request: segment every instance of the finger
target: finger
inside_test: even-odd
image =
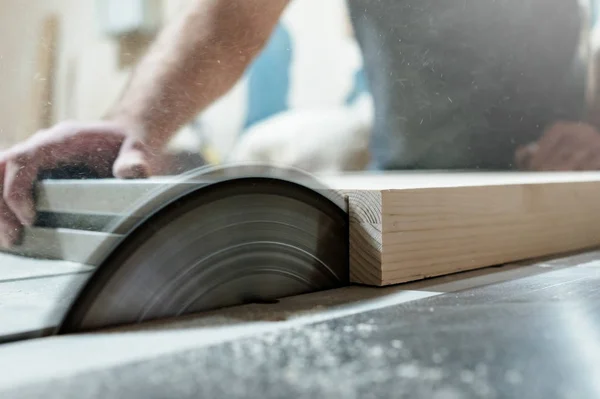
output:
[[[574,161],[575,165],[573,170],[584,171],[600,170],[600,145],[594,145],[589,147],[577,154]]]
[[[531,160],[531,170],[544,171],[551,170],[560,164],[560,159],[564,156],[563,152],[564,142],[564,135],[556,135],[549,139],[539,143],[539,147],[535,154]]]
[[[570,127],[570,125],[566,123],[557,123],[547,130],[538,142],[538,146],[534,157],[531,158],[530,169],[539,171],[544,170],[549,170],[549,165],[555,162],[553,158],[555,157],[558,150],[563,145],[563,141]]]
[[[515,161],[517,168],[522,170],[526,170],[530,169],[531,160],[534,156],[536,152],[538,147],[536,143],[532,143],[528,145],[518,148],[515,154]]]
[[[571,142],[570,146],[562,150],[563,154],[561,165],[555,170],[566,171],[578,171],[595,169],[594,163],[600,154],[594,147],[598,146],[591,146],[584,143],[576,142]]]
[[[17,244],[20,238],[22,226],[18,219],[0,195],[0,245],[5,248],[9,248]],[[0,161],[0,192],[3,192],[5,171],[5,163]]]
[[[546,147],[546,152],[544,155],[544,170],[562,171],[588,169],[586,165],[593,157],[590,158],[590,152],[596,145],[600,137],[595,129],[587,125],[577,124],[561,124],[556,126],[561,131],[549,132],[549,138],[552,139]]]
[[[126,140],[121,147],[119,154],[113,165],[113,173],[115,177],[126,179],[147,178],[151,176],[151,170],[150,166],[148,152],[143,144],[136,140]]]
[[[589,151],[581,151],[573,157],[572,163],[575,165],[569,170],[582,171],[592,170],[596,169],[595,164],[598,156]]]
[[[565,171],[573,169],[578,158],[584,157],[587,150],[573,143],[569,143],[568,140],[563,140],[562,146],[556,148],[550,157],[546,162],[545,166],[545,170],[554,171]]]
[[[9,159],[6,163],[5,169],[3,197],[5,202],[14,214],[23,225],[29,226],[33,225],[35,218],[35,205],[33,197],[33,188],[37,175],[37,165],[32,156],[28,153],[24,153]]]

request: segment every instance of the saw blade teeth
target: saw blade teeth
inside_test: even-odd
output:
[[[252,174],[260,170],[246,166],[241,169],[212,169],[212,173],[230,176],[209,182],[197,180],[199,176],[208,177],[204,170],[178,181],[195,182],[184,189],[176,185],[164,191],[146,206],[147,216],[107,254],[99,267],[82,291],[61,326],[60,333],[83,331],[204,311],[255,301],[271,301],[282,297],[338,287],[348,283],[348,220],[346,211],[320,191],[324,188],[302,176],[303,182],[274,178],[273,175],[289,175],[289,171],[280,171],[271,167],[270,172],[257,178]]]

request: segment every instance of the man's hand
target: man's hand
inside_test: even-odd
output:
[[[112,122],[80,123],[67,122],[59,124],[47,130],[40,131],[27,140],[0,154],[0,190],[2,194],[0,201],[0,246],[9,247],[17,243],[23,225],[33,225],[35,217],[35,207],[33,197],[33,186],[40,172],[68,165],[82,164],[90,168],[101,177],[142,178],[150,176],[152,172],[150,165],[150,153],[132,129]]]
[[[93,169],[100,176],[113,176],[123,178],[143,177],[154,173],[150,165],[156,166],[157,158],[150,159],[149,149],[141,142],[150,144],[154,149],[163,149],[175,133],[196,115],[233,87],[252,61],[268,41],[277,22],[290,0],[247,0],[238,2],[227,0],[194,0],[189,3],[189,8],[163,30],[146,55],[138,65],[121,97],[107,114],[111,121],[137,121],[123,125],[106,122],[91,124],[66,123],[36,134],[25,142],[0,154],[0,245],[9,246],[17,241],[22,225],[31,225],[35,217],[32,188],[39,172],[64,165],[83,164]],[[133,132],[132,125],[143,132]]]
[[[535,171],[571,171],[600,170],[600,133],[592,126],[584,123],[568,122],[560,122],[555,124],[546,131],[539,141],[518,149],[516,153],[516,165],[521,169]]]

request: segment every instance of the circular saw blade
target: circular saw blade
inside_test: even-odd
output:
[[[59,334],[79,332],[170,317],[255,302],[265,301],[342,286],[348,283],[348,215],[337,203],[309,185],[268,175],[253,177],[237,174],[217,173],[219,178],[210,183],[203,181],[197,186],[188,186],[183,194],[176,188],[177,196],[166,203],[162,195],[160,208],[154,205],[154,210],[112,249],[81,291],[58,329]]]

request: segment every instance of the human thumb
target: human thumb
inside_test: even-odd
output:
[[[148,153],[143,143],[138,140],[129,138],[124,141],[121,147],[118,155],[113,165],[113,173],[116,178],[127,179],[139,179],[151,177],[151,170]]]

